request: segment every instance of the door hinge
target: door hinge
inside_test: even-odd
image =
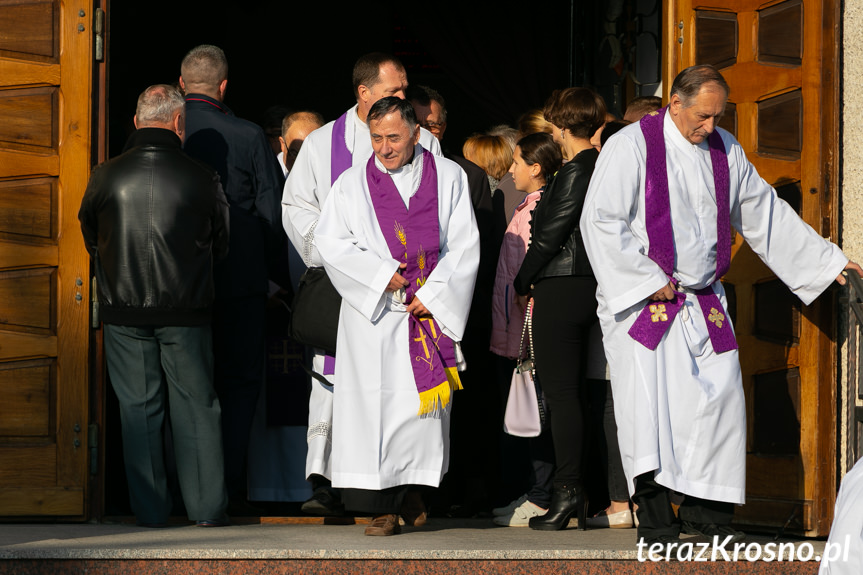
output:
[[[96,61],[104,61],[104,36],[105,12],[100,8],[96,8],[94,12],[93,30],[94,32],[94,52]]]
[[[98,449],[99,441],[99,428],[97,423],[91,423],[88,427],[88,437],[89,459],[90,475],[97,475],[99,467],[99,453]]]
[[[97,280],[94,275],[91,280],[91,329],[98,329],[100,325],[99,305],[97,289]]]

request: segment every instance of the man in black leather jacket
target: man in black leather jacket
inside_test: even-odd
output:
[[[229,235],[228,204],[215,171],[186,155],[181,148],[184,125],[184,101],[178,90],[165,84],[149,87],[139,98],[135,118],[136,132],[132,135],[124,153],[93,170],[79,213],[82,232],[95,269],[109,378],[119,399],[125,460],[131,504],[139,524],[150,527],[165,526],[172,506],[165,473],[162,430],[166,402],[170,400],[170,412],[180,486],[189,518],[201,526],[227,525],[219,403],[213,387],[213,360],[210,318],[214,298],[213,261],[226,255]]]
[[[216,389],[223,406],[223,440],[225,452],[225,473],[232,514],[252,515],[261,512],[247,504],[247,455],[252,423],[265,373],[265,354],[266,306],[268,291],[268,266],[275,264],[288,242],[281,223],[281,198],[284,181],[281,169],[261,127],[237,117],[223,102],[227,84],[227,61],[222,49],[211,45],[201,45],[191,50],[182,60],[180,84],[186,95],[186,135],[184,149],[192,157],[207,163],[218,172],[230,205],[231,237],[229,255],[215,268],[216,296],[213,319]]]

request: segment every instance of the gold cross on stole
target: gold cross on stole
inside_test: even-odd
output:
[[[715,324],[718,328],[722,328],[723,323],[725,320],[725,316],[721,313],[715,308],[711,308],[708,316],[708,320]]]
[[[666,308],[664,304],[651,304],[649,308],[651,314],[651,321],[654,323],[662,321],[663,322],[668,320],[668,317],[666,313]]]

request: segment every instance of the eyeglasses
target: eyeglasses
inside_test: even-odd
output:
[[[446,126],[446,122],[440,122],[442,123],[428,121],[430,122],[420,122],[420,126],[432,132],[444,130]]]

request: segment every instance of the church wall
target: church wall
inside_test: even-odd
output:
[[[842,26],[843,30],[842,49],[843,68],[842,73],[842,95],[840,147],[841,169],[841,235],[843,251],[854,261],[863,261],[863,132],[859,119],[863,113],[863,45],[859,41],[859,32],[863,27],[863,0],[844,0]],[[859,407],[863,407],[856,391],[842,393],[843,390],[854,390],[861,383],[848,379],[855,376],[848,373],[848,351],[847,338],[840,333],[839,341],[842,345],[840,360],[839,403],[841,436],[839,440],[840,468],[841,475],[853,465],[847,445],[849,434],[857,424],[848,415],[848,402],[853,402]],[[840,329],[848,330],[847,314],[851,311],[843,308],[844,321],[840,322]]]

